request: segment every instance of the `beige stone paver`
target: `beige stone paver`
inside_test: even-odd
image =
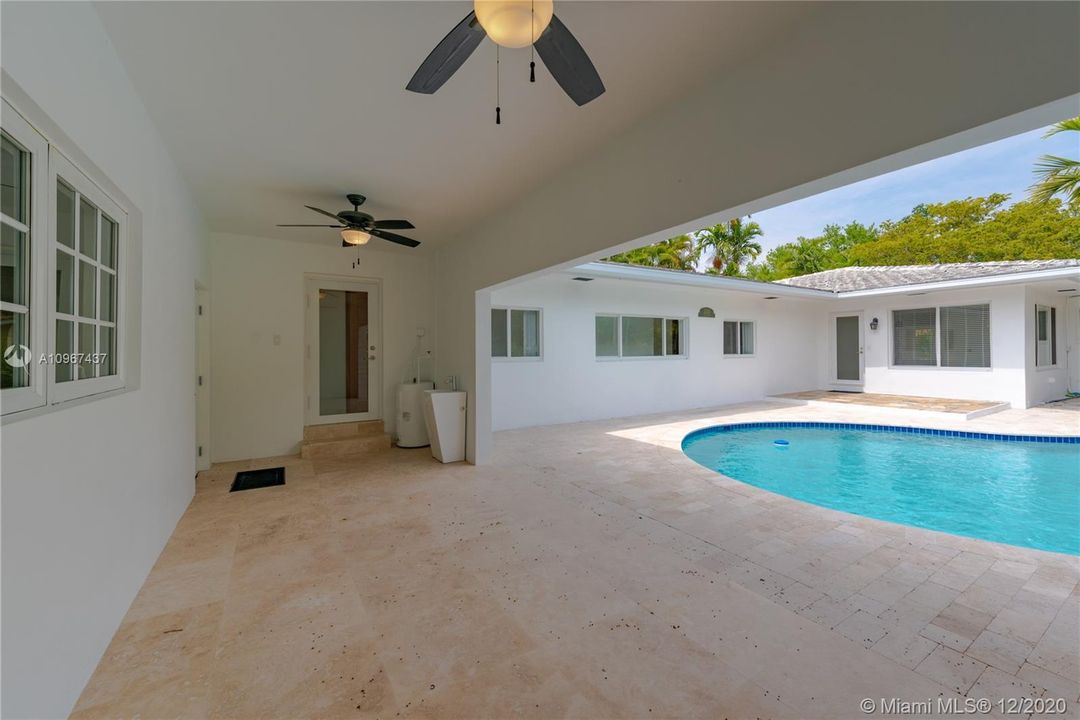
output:
[[[687,431],[723,422],[770,419],[905,423],[862,406],[810,407],[757,403],[723,408],[498,433],[490,466],[439,465],[423,450],[387,450],[370,457],[310,460],[288,457],[220,464],[199,476],[194,498],[78,703],[74,717],[507,717],[858,717],[862,697],[1012,696],[1032,692],[1078,702],[1078,558],[892,524],[809,505],[740,483],[694,464],[679,449]],[[1012,433],[1077,434],[1078,414],[1041,408],[952,421],[913,415],[910,424]],[[229,495],[226,487],[237,469],[286,465],[287,485]]]

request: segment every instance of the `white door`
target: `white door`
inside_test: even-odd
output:
[[[379,285],[375,282],[309,278],[305,282],[306,331],[305,355],[306,369],[305,415],[307,425],[372,420],[381,418],[381,313]]]
[[[862,315],[858,313],[836,314],[833,319],[833,359],[834,373],[833,382],[838,385],[855,386],[863,386],[863,344]]]
[[[1069,390],[1073,392],[1080,392],[1080,296],[1072,296],[1066,300],[1066,312],[1068,320],[1066,330],[1068,339],[1067,348],[1067,364],[1069,383]]]

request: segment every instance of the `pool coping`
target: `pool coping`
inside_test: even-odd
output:
[[[688,439],[723,433],[740,429],[795,428],[840,429],[875,432],[890,432],[894,433],[997,441],[1002,442],[1021,442],[1041,444],[1080,444],[1080,435],[1043,435],[990,433],[977,431],[939,429],[908,426],[860,423],[810,421],[755,421],[749,422],[719,424],[697,429],[689,432],[683,438],[679,446],[684,450]]]

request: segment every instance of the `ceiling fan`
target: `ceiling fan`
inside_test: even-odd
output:
[[[584,105],[605,92],[605,87],[587,54],[572,34],[553,12],[553,0],[474,0],[474,9],[446,35],[422,63],[406,87],[410,91],[427,94],[435,93],[461,66],[487,35],[501,47],[518,48],[532,45],[558,84],[578,106]],[[535,62],[530,62],[530,80],[535,82]]]
[[[342,247],[365,245],[372,236],[409,247],[416,247],[420,245],[419,241],[386,231],[390,229],[413,229],[414,225],[406,220],[375,220],[372,215],[358,211],[359,206],[365,202],[366,197],[359,194],[346,194],[349,203],[353,205],[353,209],[334,213],[312,206],[304,205],[308,209],[335,219],[339,223],[334,225],[302,224],[280,224],[276,227],[321,227],[341,229]]]

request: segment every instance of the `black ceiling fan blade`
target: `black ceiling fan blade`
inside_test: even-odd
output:
[[[420,242],[397,234],[378,229],[371,229],[370,234],[376,237],[392,242],[409,247],[416,247],[420,245]]]
[[[374,227],[378,229],[414,229],[415,227],[412,223],[406,220],[379,220],[374,222]]]
[[[325,225],[303,224],[278,224],[277,227],[307,227],[330,228],[336,228],[341,229],[347,227],[344,225]]]
[[[316,212],[327,216],[333,218],[339,222],[342,222],[340,217],[336,214],[322,209],[307,205],[304,206],[311,210]]]
[[[569,30],[554,14],[548,26],[534,44],[535,49],[554,78],[571,99],[579,106],[586,104],[605,92],[604,84],[586,52]]]
[[[461,66],[485,37],[486,33],[476,18],[475,12],[471,11],[465,18],[446,35],[421,64],[405,88],[416,93],[431,94],[437,91]]]

